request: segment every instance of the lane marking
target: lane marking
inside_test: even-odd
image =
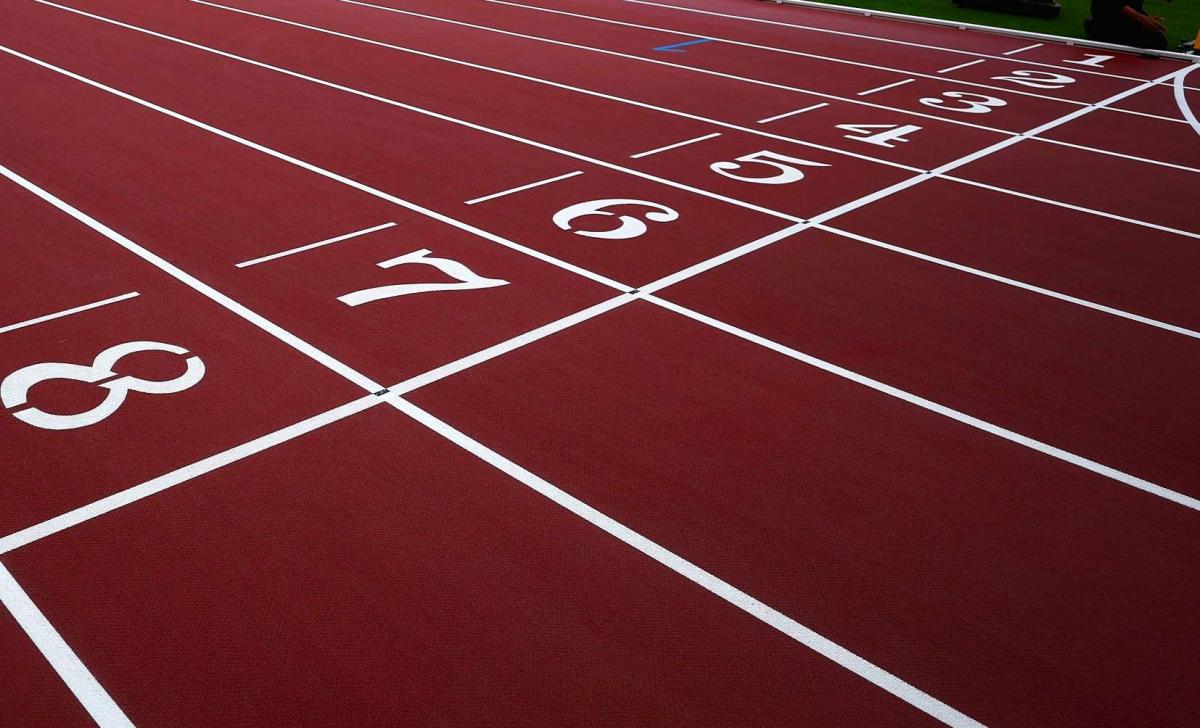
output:
[[[839,64],[855,66],[921,78],[932,79],[940,83],[948,83],[947,79],[931,74],[905,70],[847,59],[826,56],[783,48],[761,45],[714,36],[713,40],[734,45],[777,53],[814,59]],[[520,3],[509,0],[484,0],[490,3],[514,7],[551,14],[575,17],[601,23],[658,32],[684,34],[678,30],[638,24]],[[1038,98],[1061,104],[1087,106],[1089,102],[1081,101],[1027,91],[1015,88],[995,86],[988,84],[960,79],[954,79],[955,84],[988,89],[1016,95]],[[1173,120],[1169,117],[1156,117],[1166,120]]]
[[[1011,56],[1030,50],[1041,47],[1045,44],[1043,43],[1036,43],[1031,45],[1002,53],[1003,56]]]
[[[1164,487],[1007,429],[802,352],[775,341],[650,294],[635,294],[650,302],[704,324],[774,351],[788,357],[908,403],[1102,476],[1109,479],[1178,504],[1195,511],[1200,511],[1200,500]]]
[[[758,620],[770,626],[799,643],[931,716],[949,725],[964,728],[983,728],[981,724],[898,677],[769,606],[580,500],[408,401],[399,398],[391,402],[398,410],[459,447],[582,519]]]
[[[202,51],[370,100],[528,146],[698,195],[770,216],[788,220],[799,220],[800,218],[744,201],[575,152],[438,112],[281,67],[269,64],[144,28],[54,3],[47,0],[35,0],[36,2]],[[230,9],[204,0],[190,0],[195,3]]]
[[[236,264],[236,268],[244,268],[333,244],[365,235],[385,229],[396,226],[396,222],[390,222],[378,225],[313,243],[301,246]]]
[[[517,193],[542,186],[584,174],[582,171],[574,171],[569,173],[494,193],[470,200],[466,201],[464,205],[473,205]]]
[[[382,387],[368,377],[236,301],[95,219],[4,166],[0,164],[0,174],[36,195],[46,202],[192,289],[291,347],[359,386],[369,392],[376,391]]]
[[[712,42],[712,39],[706,38],[699,39],[675,43],[673,44],[656,47],[652,50],[664,52],[686,52],[679,49],[708,42]]]
[[[1137,156],[1115,151],[1096,149],[1054,138],[1037,136],[1029,138],[1034,141],[1073,148],[1106,156],[1110,156],[1167,168],[1171,168],[1194,173],[1200,173],[1200,167],[1193,167],[1160,160]]]
[[[813,227],[872,246],[969,274],[1066,302],[1192,338],[1200,339],[1200,332],[1087,300],[961,264],[948,260],[884,242],[839,228],[817,223]]]
[[[9,325],[0,327],[0,334],[6,333],[42,323],[76,314],[134,298],[140,296],[138,292],[134,291],[102,300],[57,312]]]
[[[740,20],[750,22],[806,30],[814,32],[835,35],[937,51],[953,54],[979,57],[985,59],[1008,60],[1001,56],[953,47],[945,47],[885,37],[766,19],[712,11],[646,0],[623,0],[625,2]],[[1027,60],[1022,60],[1023,64],[1041,66],[1063,70],[1077,70],[1092,75],[1119,79],[1141,83],[1146,79],[1108,72],[1089,69],[1070,69],[1055,63]],[[1078,63],[1078,61],[1062,61],[1066,63]]]
[[[0,45],[0,51],[111,94],[254,150],[387,201],[409,210],[459,229],[481,238],[511,249],[620,291],[629,291],[630,287],[562,260],[393,195],[223,130],[88,78],[12,49]],[[92,16],[109,23],[117,22]],[[69,8],[63,8],[75,12],[80,12]]]
[[[0,601],[8,610],[25,633],[63,681],[72,693],[100,728],[133,728],[133,724],[36,605],[4,565],[0,563]]]
[[[1184,118],[1196,133],[1200,135],[1200,122],[1191,108],[1186,96],[1186,89],[1184,83],[1184,79],[1198,67],[1194,65],[1175,76],[1173,84],[1175,100]]]
[[[970,61],[942,69],[935,72],[938,74],[943,74],[962,69],[985,62],[985,59],[978,59],[976,60]]]
[[[630,158],[635,159],[643,158],[667,151],[697,143],[703,141],[721,136],[721,133],[713,133],[686,140],[669,145],[630,155]]]
[[[1006,136],[1020,136],[1016,132],[957,119],[879,104],[852,97],[839,96],[751,78],[547,38],[510,31],[354,0],[339,0],[340,2],[472,29],[560,46],[734,80],[746,83],[840,101],[859,106],[888,111],[942,123],[976,129]],[[594,91],[501,69],[459,60],[288,20],[221,5],[203,0],[191,0],[197,3],[370,44],[478,69],[653,110],[776,139],[912,171],[922,171],[909,166],[836,147],[830,147],[795,138],[772,134],[768,132]],[[1110,110],[1178,123],[1186,121],[1126,109]],[[1088,151],[1106,153],[1096,148],[1083,147]]]
[[[856,96],[863,97],[874,94],[878,92],[912,83],[916,79],[911,78],[888,84],[864,91],[857,93]]]
[[[10,534],[0,539],[0,554],[4,554],[151,496],[296,438],[380,404],[385,400],[373,392],[344,404],[166,473],[98,500]]]
[[[831,104],[823,102],[806,107],[774,116],[765,118],[757,121],[756,123],[761,124],[769,123],[817,109],[829,106]]]
[[[1045,204],[1088,214],[1138,226],[1195,239],[1200,239],[1200,233],[1193,232],[1090,208],[1032,194],[997,187],[993,185],[968,178],[944,174],[938,176],[942,179],[979,188],[1002,193]]]

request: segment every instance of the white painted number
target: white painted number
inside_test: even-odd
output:
[[[887,148],[895,148],[894,142],[903,143],[910,141],[905,136],[921,131],[922,127],[914,125],[872,124],[843,124],[836,127],[852,133],[844,135],[845,138]]]
[[[805,178],[804,172],[798,167],[827,167],[831,165],[791,157],[774,152],[764,150],[737,158],[734,162],[724,161],[715,163],[709,166],[713,171],[723,176],[742,182],[777,185],[793,183]],[[744,164],[759,164],[775,169],[778,173],[770,176],[762,177],[746,177],[735,174],[730,171],[741,169]]]
[[[1103,68],[1106,61],[1111,60],[1116,56],[1093,54],[1084,54],[1087,60],[1066,60],[1062,62],[1083,66],[1099,68]]]
[[[961,106],[950,106],[943,98],[920,98],[920,103],[927,106],[938,108],[948,111],[977,114],[990,113],[993,108],[1006,106],[1007,102],[1002,99],[975,93],[955,91],[948,91],[941,94],[945,98],[961,101]]]
[[[629,215],[620,215],[607,209],[611,207],[624,206],[638,206],[652,208],[642,216],[653,222],[670,222],[679,219],[679,213],[671,208],[655,203],[642,200],[624,199],[606,199],[579,203],[558,211],[552,218],[555,225],[561,229],[581,236],[612,240],[626,240],[638,237],[648,232],[648,227],[642,219]],[[577,220],[593,216],[616,217],[620,225],[613,229],[605,231],[578,230],[573,228],[572,223]]]
[[[1069,76],[1044,71],[1023,69],[1012,71],[1010,75],[992,77],[992,80],[1002,81],[1039,89],[1061,89],[1075,82],[1075,79]]]
[[[183,356],[189,354],[186,349],[173,345],[149,341],[135,341],[111,347],[97,355],[90,366],[56,362],[40,363],[25,367],[10,374],[0,384],[0,399],[6,408],[15,409],[27,404],[29,391],[38,384],[57,379],[70,380],[92,384],[108,391],[104,400],[91,410],[77,414],[51,414],[33,406],[12,412],[14,417],[34,427],[50,430],[65,430],[83,428],[101,422],[120,408],[130,392],[149,394],[171,394],[181,392],[197,384],[205,376],[205,366],[197,356],[189,356],[185,361],[187,370],[177,378],[164,381],[146,380],[131,376],[119,376],[114,370],[121,359],[130,354],[151,351],[159,351]]]
[[[508,281],[497,279],[485,278],[476,274],[463,264],[449,259],[432,257],[429,249],[422,249],[378,263],[378,267],[387,269],[406,264],[415,264],[431,266],[457,281],[456,283],[418,283],[383,286],[357,291],[338,297],[338,300],[350,306],[357,306],[376,301],[414,294],[442,291],[483,289],[508,285]]]

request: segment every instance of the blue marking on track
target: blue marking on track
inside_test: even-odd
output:
[[[681,42],[654,48],[655,51],[672,52],[686,52],[678,49],[685,47],[712,41],[712,39],[706,38],[699,39]]]

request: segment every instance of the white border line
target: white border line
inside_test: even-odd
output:
[[[858,676],[944,723],[959,728],[983,728],[981,724],[896,676],[767,605],[559,488],[406,400],[398,399],[391,403],[403,413],[459,447],[582,519],[730,604]]]
[[[339,242],[351,239],[396,226],[394,221],[312,243],[236,264],[236,268],[244,268],[333,244]]]
[[[663,152],[679,148],[721,136],[721,133],[711,133],[665,146],[630,155],[631,159],[638,159],[654,155]]]
[[[582,175],[583,171],[575,171],[569,173],[531,183],[491,194],[464,202],[465,205],[472,205],[506,196],[553,183],[577,176]]]
[[[0,327],[0,334],[6,333],[42,323],[52,320],[69,316],[115,303],[134,298],[141,295],[135,291],[65,310],[5,326]]]
[[[874,94],[878,92],[912,83],[916,79],[910,78],[856,93],[855,96],[863,97]]]
[[[758,120],[756,123],[761,124],[766,124],[786,118],[829,106],[829,102],[823,102],[798,109],[774,116]]]
[[[937,74],[944,74],[979,64],[984,63],[986,59],[977,59],[975,60],[969,61],[952,66],[936,71]]]
[[[4,565],[0,563],[0,601],[9,611],[29,638],[100,728],[133,728],[133,724],[69,646]]]

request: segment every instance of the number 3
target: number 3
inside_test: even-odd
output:
[[[776,185],[793,183],[804,179],[804,172],[796,167],[827,167],[831,165],[809,161],[787,156],[774,152],[764,150],[737,158],[734,162],[724,161],[711,164],[710,168],[718,174],[741,182]],[[765,177],[744,177],[729,171],[741,169],[743,165],[738,162],[764,165],[778,170],[778,174]]]
[[[1005,100],[980,94],[956,91],[942,92],[943,97],[960,100],[963,106],[949,106],[943,98],[920,98],[920,103],[924,105],[950,111],[975,114],[990,113],[993,107],[1002,107],[1008,105]]]

